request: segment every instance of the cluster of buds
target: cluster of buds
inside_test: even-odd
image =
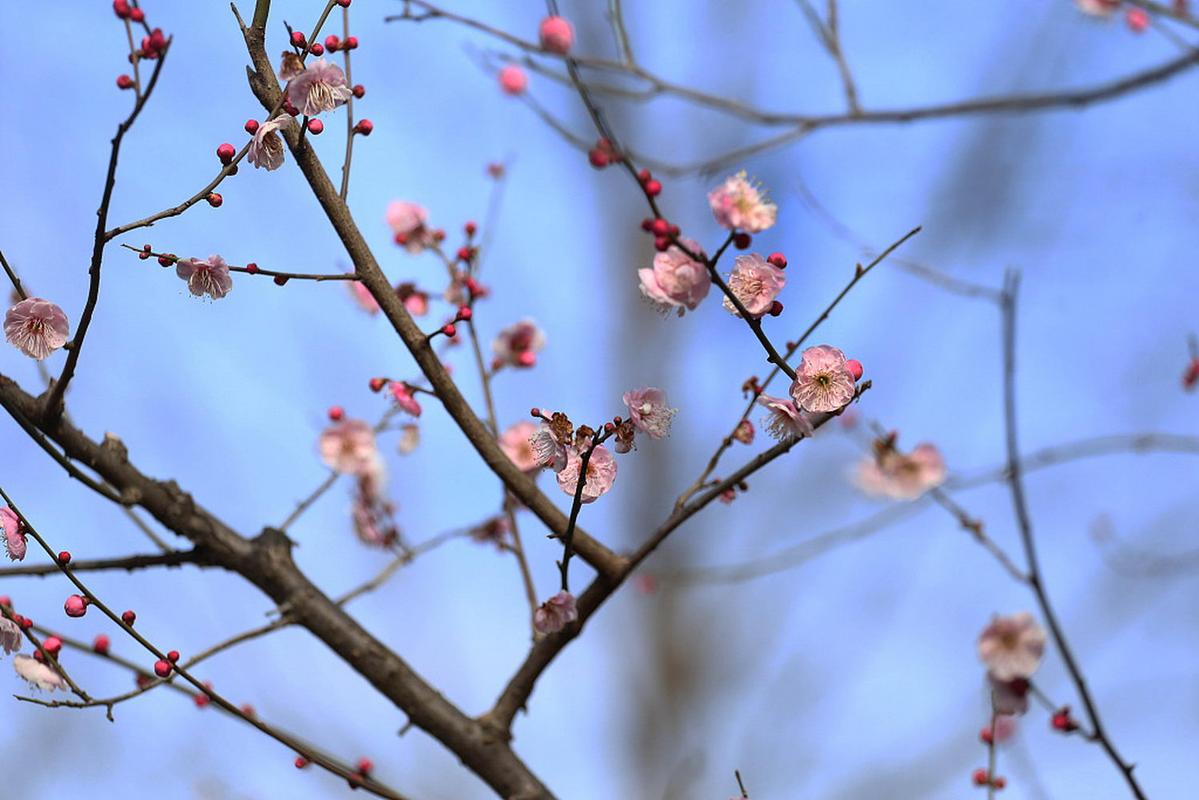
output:
[[[654,248],[659,252],[665,252],[671,245],[673,239],[677,239],[681,232],[679,226],[671,223],[663,217],[643,219],[640,226],[643,231],[654,236]]]
[[[345,40],[341,40],[338,36],[331,34],[325,38],[323,50],[330,52],[336,52],[340,50],[347,51],[353,50],[358,48],[359,42],[356,36],[347,36]],[[321,46],[314,43],[312,52],[319,55],[315,48]]]
[[[588,152],[588,156],[591,166],[597,169],[602,169],[611,165],[623,162],[623,157],[615,148],[612,142],[606,138],[599,138],[596,143]]]
[[[165,51],[168,43],[164,33],[160,28],[155,28],[148,36],[144,36],[141,41],[140,48],[135,56],[150,60],[157,59],[161,57]]]
[[[127,0],[114,0],[113,5],[113,10],[117,17],[123,20],[128,20],[134,23],[140,23],[144,22],[145,16],[143,11],[138,7],[131,6]]]
[[[652,176],[650,170],[644,168],[638,171],[637,176],[639,182],[648,198],[652,198],[658,196],[662,190],[662,186],[660,182]]]
[[[992,776],[985,768],[977,768],[972,775],[972,780],[975,786],[979,787],[990,786],[997,790],[1003,790],[1006,786],[1006,779],[1001,776]]]
[[[1066,734],[1072,733],[1078,730],[1080,726],[1072,716],[1069,706],[1064,706],[1054,712],[1051,718],[1051,726],[1053,730]]]

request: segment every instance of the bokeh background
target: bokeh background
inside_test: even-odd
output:
[[[930,507],[871,537],[754,581],[621,590],[544,677],[516,729],[516,749],[562,798],[727,798],[740,768],[753,798],[963,798],[986,754],[977,737],[988,707],[973,643],[990,615],[1033,608],[1032,599],[940,510]],[[766,326],[780,342],[800,332],[847,280],[864,247],[879,249],[919,223],[925,229],[902,254],[958,278],[998,287],[1005,267],[1022,269],[1019,394],[1022,445],[1029,451],[1100,434],[1195,432],[1199,398],[1180,391],[1187,332],[1196,330],[1196,73],[1091,109],[830,130],[744,162],[780,205],[780,220],[754,247],[789,255],[786,313]],[[495,381],[502,425],[540,404],[593,420],[619,413],[624,389],[657,384],[680,409],[672,437],[622,459],[614,492],[584,510],[583,525],[616,547],[633,547],[667,512],[741,410],[740,382],[764,369],[756,341],[714,299],[684,319],[658,317],[639,297],[634,271],[652,258],[640,196],[620,170],[597,171],[477,65],[495,41],[445,22],[382,24],[401,3],[356,0],[354,78],[368,88],[356,111],[376,126],[355,148],[351,204],[390,276],[440,287],[440,263],[395,249],[382,215],[390,199],[419,200],[448,232],[487,214],[491,160],[510,165],[482,273],[495,292],[477,311],[484,336],[529,315],[550,335],[538,368]],[[105,261],[102,298],[69,399],[70,412],[89,434],[118,433],[148,474],[173,478],[245,534],[277,522],[326,475],[314,449],[329,404],[373,420],[384,402],[366,389],[371,375],[414,376],[414,366],[385,323],[356,309],[342,285],[238,279],[221,303],[197,302],[174,275],[113,246]],[[1029,494],[1049,588],[1114,739],[1154,799],[1194,797],[1191,766],[1199,733],[1199,581],[1186,556],[1195,546],[1195,456],[1125,454],[1072,462],[1030,475]],[[11,46],[0,49],[2,248],[32,289],[78,317],[110,136],[132,100],[112,85],[124,65],[124,33],[105,2],[0,6]],[[846,3],[841,5],[844,46],[867,108],[900,107],[992,94],[1092,85],[1176,55],[1168,38],[1082,17],[1068,1]],[[348,791],[334,777],[292,768],[292,754],[246,726],[159,690],[115,710],[56,711],[5,700],[0,736],[6,797],[324,798]],[[955,475],[995,467],[1003,460],[999,318],[994,305],[951,295],[885,263],[852,293],[817,336],[861,358],[875,386],[858,409],[915,442],[936,441]],[[491,796],[451,755],[419,730],[397,736],[406,719],[311,637],[291,629],[220,655],[198,671],[227,695],[348,760],[370,755],[382,780],[424,800]],[[351,610],[468,713],[485,711],[527,649],[526,610],[513,560],[465,539],[434,550]],[[218,143],[243,141],[242,121],[262,113],[245,85],[246,54],[226,3],[145,3],[150,21],[176,36],[158,90],[126,143],[110,220],[117,224],[180,202],[214,174]],[[624,4],[634,50],[645,65],[677,80],[781,110],[839,111],[837,75],[793,3],[630,2]],[[651,574],[766,557],[880,510],[846,481],[862,439],[834,427],[753,478],[750,492],[687,523],[646,567]],[[349,263],[292,163],[274,173],[246,169],[222,186],[223,208],[204,206],[121,240],[190,255],[308,271],[345,270]],[[116,608],[134,607],[145,635],[186,655],[264,620],[271,603],[238,578],[192,569],[96,576],[89,583]],[[394,433],[382,441],[404,532],[413,542],[494,514],[501,491],[442,412],[426,402],[420,450],[400,457]],[[2,423],[0,482],[54,544],[82,558],[150,551],[150,543],[115,509],[71,481],[9,422]],[[1033,711],[998,756],[1008,798],[1124,798],[1129,792],[1097,746],[1051,733],[1044,713]],[[638,149],[686,162],[760,139],[770,131],[666,99],[634,106],[606,103],[613,124]],[[294,527],[299,564],[332,594],[362,582],[389,558],[359,545],[349,528],[349,484],[339,484]],[[4,579],[17,609],[85,640],[107,628],[96,613],[77,621],[61,617],[66,580]],[[719,175],[666,180],[665,212],[710,248],[720,239],[704,197]],[[957,495],[1004,547],[1017,548],[1010,502],[1001,484]],[[534,38],[541,3],[452,2],[453,9]],[[584,53],[614,54],[601,2],[564,2]],[[530,92],[582,136],[594,135],[570,91],[534,76]],[[540,594],[553,592],[557,548],[532,517],[523,523]],[[74,653],[68,666],[95,696],[126,690],[129,675]],[[272,13],[269,52],[284,47],[283,19],[307,31],[322,4],[279,0]],[[1077,704],[1057,653],[1047,655],[1038,681],[1055,700]],[[332,174],[341,166],[342,131],[337,114],[318,145]],[[0,370],[36,388],[34,363],[6,348]],[[451,356],[468,397],[481,398],[467,350]],[[1095,541],[1096,520],[1122,545]],[[118,637],[113,652],[147,660]],[[855,232],[846,238],[812,202]],[[3,690],[27,692],[13,674]]]

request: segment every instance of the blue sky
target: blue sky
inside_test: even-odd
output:
[[[870,539],[753,583],[617,595],[543,679],[516,731],[516,749],[561,797],[726,798],[740,768],[754,798],[961,798],[986,753],[976,740],[987,709],[973,641],[991,615],[1032,608],[1032,601],[944,513],[932,508]],[[1195,73],[1086,111],[829,130],[742,164],[769,188],[781,218],[754,248],[788,254],[787,313],[767,326],[780,342],[800,332],[847,280],[860,253],[805,202],[805,190],[874,249],[923,224],[904,254],[962,279],[998,287],[1006,267],[1022,269],[1019,395],[1022,445],[1029,450],[1101,434],[1196,431],[1196,400],[1178,389],[1196,293]],[[390,277],[437,285],[441,265],[394,248],[382,216],[390,199],[419,200],[447,231],[486,215],[490,160],[512,164],[483,272],[494,293],[478,314],[485,335],[530,315],[550,338],[537,370],[503,375],[495,384],[502,425],[539,404],[593,420],[619,413],[622,391],[661,385],[680,409],[673,436],[623,459],[615,491],[584,511],[583,525],[617,547],[634,547],[694,476],[741,409],[740,382],[764,368],[756,342],[713,301],[683,319],[658,317],[640,300],[634,271],[652,258],[636,190],[616,169],[599,173],[476,66],[476,54],[494,42],[447,23],[381,24],[400,3],[356,0],[354,78],[368,89],[356,112],[376,125],[356,146],[350,203]],[[329,404],[370,419],[382,409],[365,384],[371,375],[414,376],[414,365],[383,323],[356,310],[342,285],[237,279],[231,296],[213,304],[188,297],[182,280],[112,245],[105,261],[102,298],[70,397],[70,411],[88,433],[118,432],[144,472],[174,479],[241,532],[278,522],[325,474],[314,449]],[[1114,572],[1089,533],[1100,514],[1129,545],[1164,557],[1195,547],[1194,456],[1121,454],[1045,469],[1028,481],[1049,589],[1112,734],[1154,798],[1188,797],[1186,766],[1199,730],[1195,575],[1149,576]],[[104,2],[0,9],[4,29],[47,45],[0,51],[5,196],[0,245],[31,288],[78,317],[109,138],[131,99],[112,85],[123,66],[124,35]],[[841,4],[845,47],[866,107],[896,107],[989,94],[1091,85],[1172,57],[1168,40],[1083,18],[1066,2]],[[257,798],[329,796],[344,789],[332,777],[292,769],[290,753],[243,725],[157,692],[117,708],[116,718],[7,702],[0,752],[26,766],[5,779],[13,796]],[[1003,459],[998,311],[949,295],[884,264],[850,295],[817,336],[859,357],[875,385],[859,408],[912,443],[935,440],[955,473],[997,465]],[[369,754],[383,780],[422,800],[490,796],[440,745],[417,730],[397,739],[404,717],[303,632],[287,631],[213,658],[203,672],[221,691],[348,760]],[[487,548],[456,541],[425,557],[353,608],[356,616],[469,713],[484,711],[525,652],[524,605],[514,564]],[[212,177],[218,143],[243,141],[243,120],[262,115],[244,83],[245,50],[226,5],[147,3],[148,17],[176,37],[158,91],[127,140],[110,219],[120,223],[177,203]],[[650,70],[774,109],[838,110],[836,75],[793,5],[757,2],[695,10],[690,4],[626,2],[633,49]],[[764,556],[879,509],[845,481],[861,443],[830,431],[759,474],[734,505],[713,507],[677,533],[648,566],[650,572]],[[223,185],[220,210],[204,206],[121,240],[179,253],[305,271],[342,271],[349,263],[292,164],[274,173],[246,169]],[[89,583],[115,607],[135,607],[145,635],[186,655],[263,620],[270,602],[229,575],[189,569],[95,576]],[[421,450],[402,458],[383,440],[401,525],[415,541],[493,514],[500,490],[434,403],[426,403]],[[83,491],[8,424],[0,480],[54,545],[81,558],[146,551],[149,546],[119,512]],[[1044,716],[1031,716],[999,757],[1008,799],[1128,796],[1097,747],[1051,734]],[[768,132],[669,100],[610,112],[626,140],[663,158],[688,160],[756,140]],[[358,584],[386,560],[356,544],[348,524],[349,486],[338,486],[296,525],[298,563],[333,594]],[[104,628],[95,614],[74,622],[57,617],[67,583],[54,578],[4,581],[19,609],[85,639]],[[720,238],[703,196],[719,177],[664,180],[665,213],[711,249]],[[1007,494],[994,484],[958,496],[1004,547],[1018,545]],[[453,8],[532,38],[543,11],[540,3],[453,3]],[[586,52],[613,53],[600,3],[562,3]],[[554,589],[556,548],[531,518],[523,522],[541,595]],[[581,135],[593,135],[570,93],[534,77],[530,90]],[[127,676],[75,655],[71,668],[97,696],[126,689]],[[306,30],[319,3],[276,2],[268,50],[283,49],[283,19]],[[1039,681],[1054,699],[1072,697],[1060,657],[1048,655]],[[318,146],[331,174],[339,170],[342,142],[337,114]],[[34,365],[12,350],[0,355],[0,370],[35,388]],[[480,397],[466,351],[452,357],[468,396]]]

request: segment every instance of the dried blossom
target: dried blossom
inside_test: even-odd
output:
[[[747,419],[743,419],[738,425],[733,434],[733,438],[737,441],[743,444],[752,444],[755,437],[755,429],[752,422]]]
[[[14,622],[8,618],[0,617],[0,647],[6,655],[20,649],[23,639],[23,635],[19,626]]]

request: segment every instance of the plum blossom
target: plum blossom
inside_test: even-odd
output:
[[[0,509],[0,527],[3,531],[5,547],[10,560],[19,561],[24,559],[27,549],[26,535],[22,530],[22,522],[11,508],[6,506]]]
[[[1122,0],[1075,0],[1075,3],[1079,10],[1088,15],[1100,17],[1108,17],[1119,8]]]
[[[288,114],[281,114],[259,125],[255,131],[247,152],[247,160],[257,168],[264,168],[270,172],[278,168],[284,163],[285,146],[278,131],[292,124],[294,119]]]
[[[638,269],[640,290],[645,297],[662,311],[676,309],[680,317],[687,310],[694,310],[710,291],[711,281],[707,268],[702,262],[693,259],[677,246],[671,245],[667,250],[656,254],[651,268]],[[689,240],[681,240],[692,253],[700,253],[699,244]]]
[[[69,325],[66,315],[58,305],[41,298],[31,297],[18,302],[9,309],[5,315],[4,328],[6,340],[26,355],[40,361],[65,344],[69,334]]]
[[[542,604],[534,613],[534,627],[539,633],[546,634],[556,633],[564,628],[568,624],[578,620],[578,612],[574,596],[564,589]]]
[[[728,286],[733,295],[738,299],[752,317],[758,318],[769,312],[776,298],[783,288],[786,281],[785,271],[766,261],[760,254],[749,254],[736,257],[733,270],[728,279]],[[739,317],[739,312],[728,296],[723,299],[723,307],[734,315]]]
[[[207,260],[191,259],[179,259],[176,263],[176,275],[187,282],[190,293],[195,296],[202,296],[206,294],[213,299],[221,299],[231,291],[232,283],[229,269],[224,259],[218,255],[212,255]]]
[[[479,543],[493,543],[501,552],[505,549],[511,529],[509,521],[504,515],[497,515],[476,526],[470,533],[472,539]]]
[[[386,222],[392,229],[396,243],[404,247],[409,253],[417,254],[436,242],[432,232],[427,225],[427,211],[415,202],[397,200],[390,203],[386,211]]]
[[[20,627],[14,622],[7,618],[0,617],[0,648],[6,654],[10,654],[15,651],[20,649],[23,640],[23,636]]]
[[[333,470],[340,473],[358,475],[369,474],[377,468],[377,450],[374,431],[367,422],[356,419],[345,419],[331,425],[322,432],[319,439],[319,447],[322,460]]]
[[[365,285],[361,281],[349,280],[345,283],[347,283],[352,296],[357,305],[364,311],[372,315],[376,314],[380,311],[380,307]]]
[[[1045,632],[1029,612],[1021,612],[1007,617],[995,616],[990,624],[981,633],[978,642],[979,657],[987,667],[989,672],[997,681],[1006,682],[1018,679],[1027,679],[1038,669],[1047,637]]]
[[[533,472],[543,465],[531,440],[538,433],[538,427],[528,420],[516,423],[505,430],[499,437],[499,445],[507,457],[523,472]]]
[[[29,682],[32,687],[48,691],[66,688],[66,683],[63,679],[54,669],[30,656],[18,655],[13,658],[13,665],[16,672],[21,678]]]
[[[859,464],[854,476],[854,483],[866,494],[898,500],[912,500],[944,482],[946,471],[945,463],[937,447],[929,443],[920,443],[908,454],[898,452],[891,443],[876,447],[875,455],[864,458]]]
[[[755,436],[755,429],[753,423],[747,419],[743,419],[738,425],[733,434],[733,438],[737,441],[743,444],[752,444]]]
[[[741,171],[735,175],[728,177],[724,182],[709,193],[708,198],[711,209],[718,224],[730,230],[741,230],[751,233],[756,233],[766,230],[775,224],[777,216],[777,207],[766,199],[765,194],[748,180],[745,172]]]
[[[617,465],[614,457],[608,449],[602,445],[597,445],[591,453],[587,464],[585,480],[580,497],[582,503],[591,503],[607,492],[612,486],[616,477]],[[576,448],[570,447],[567,451],[566,465],[557,474],[557,481],[563,492],[573,497],[578,487],[579,476],[583,458]]]
[[[567,448],[571,439],[572,430],[568,420],[564,424],[559,424],[558,414],[555,418],[552,422],[543,421],[529,438],[529,442],[535,454],[537,464],[542,467],[548,467],[559,473],[567,464]],[[565,416],[560,419],[565,420]]]
[[[341,68],[322,57],[311,63],[307,64],[301,73],[289,81],[286,90],[287,99],[302,115],[313,116],[330,111],[343,104],[352,96],[352,89],[348,86]]]
[[[387,478],[385,466],[377,451],[372,454],[367,465],[357,474],[357,481],[351,507],[351,520],[355,534],[364,545],[379,547],[390,547],[399,539],[399,533],[394,518],[395,505],[384,495]]]
[[[668,437],[673,419],[679,409],[668,407],[665,392],[658,388],[647,387],[623,393],[623,401],[629,408],[631,419],[636,428],[655,439]]]
[[[814,427],[794,402],[789,399],[760,394],[755,402],[769,410],[769,414],[762,421],[763,426],[770,436],[779,441],[785,441],[791,438],[801,438],[814,435]]]
[[[400,409],[414,417],[420,417],[422,409],[419,403],[416,399],[414,390],[408,384],[401,381],[392,381],[389,386],[389,390],[396,404]]]
[[[846,406],[855,396],[855,380],[853,374],[847,366],[847,361],[842,351],[829,345],[818,345],[804,350],[795,380],[790,388],[790,394],[800,408],[809,412],[836,412]]]
[[[532,367],[536,362],[536,353],[542,350],[545,344],[545,335],[532,319],[526,319],[502,329],[492,343],[492,348],[498,363],[521,367]]]

